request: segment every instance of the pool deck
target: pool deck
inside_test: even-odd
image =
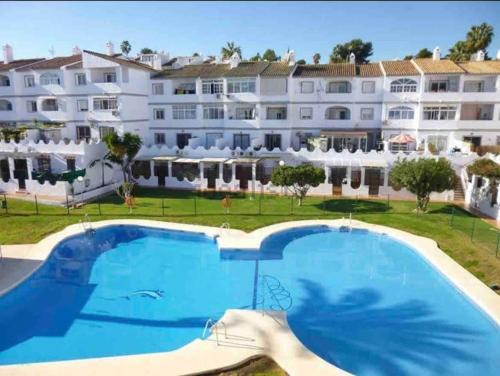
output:
[[[269,355],[290,375],[347,375],[350,374],[326,362],[305,348],[289,328],[284,313],[243,310],[227,310],[219,322],[224,322],[227,329],[227,339],[222,325],[205,340],[197,339],[178,350],[161,353],[102,358],[5,366],[0,366],[0,375],[33,375],[42,376],[71,374],[75,376],[84,375],[178,375],[197,374],[205,371],[224,369],[259,355]],[[500,325],[500,297],[438,248],[437,243],[433,240],[388,227],[369,224],[354,220],[349,224],[354,228],[363,229],[386,234],[410,246],[442,273],[465,295],[488,314],[494,322]],[[337,227],[348,224],[346,220],[311,220],[280,223],[262,228],[247,234],[243,231],[202,226],[143,220],[111,220],[91,223],[94,229],[112,225],[137,225],[201,233],[216,238],[220,249],[259,251],[262,241],[274,233],[292,228],[323,225]],[[0,266],[0,295],[19,284],[43,264],[53,248],[65,237],[83,232],[82,226],[77,224],[51,235],[34,245],[20,246],[2,246],[4,257]],[[217,344],[216,333],[220,339]]]

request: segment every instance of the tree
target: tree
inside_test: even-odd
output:
[[[320,63],[321,55],[319,53],[315,53],[312,58],[314,64],[318,64]]]
[[[126,40],[124,40],[123,42],[122,40],[120,47],[123,54],[127,56],[130,52],[132,47],[131,47],[130,43]]]
[[[413,55],[406,55],[403,60],[411,60],[415,57]]]
[[[113,132],[105,136],[103,140],[109,151],[105,158],[114,163],[120,165],[122,169],[124,181],[129,183],[132,179],[130,166],[133,159],[137,154],[141,148],[142,142],[139,136],[131,133],[126,132],[122,138]]]
[[[257,54],[250,58],[249,60],[255,62],[262,61],[262,58],[258,52]]]
[[[494,35],[494,30],[492,26],[486,23],[483,23],[478,26],[472,26],[468,32],[466,36],[466,41],[465,41],[467,49],[470,53],[475,53],[480,50],[485,51],[490,44]]]
[[[303,59],[299,59],[301,60],[296,61],[296,64],[300,65],[304,65],[308,63]]]
[[[405,159],[396,161],[391,170],[391,184],[395,187],[403,187],[417,196],[416,208],[417,212],[421,211],[425,212],[430,199],[430,195],[433,191],[441,193],[442,191],[454,189],[456,181],[456,175],[449,161],[444,158],[434,159],[423,158],[416,160],[409,160]]]
[[[284,187],[291,192],[298,201],[298,206],[301,206],[306,196],[309,189],[314,186],[317,186],[325,181],[325,174],[324,169],[315,167],[310,165],[300,165],[295,167],[289,166],[280,166],[273,171],[271,178],[272,184]]]
[[[433,52],[426,48],[422,48],[415,56],[415,58],[429,58],[433,56]]]
[[[195,52],[195,54],[194,52],[192,56],[194,57],[198,57],[201,55],[199,53]]]
[[[335,63],[344,62],[348,61],[350,54],[353,52],[356,58],[356,63],[367,63],[369,62],[368,58],[373,54],[373,47],[371,42],[364,42],[360,39],[354,39],[349,42],[342,44],[338,44],[334,47],[332,52],[330,56],[330,62]]]
[[[453,47],[449,49],[449,53],[448,58],[453,61],[465,61],[470,60],[471,53],[469,52],[465,41],[458,41]]]
[[[271,49],[267,49],[262,56],[262,59],[269,62],[273,62],[279,60],[280,58],[280,57],[276,55],[275,51]]]
[[[226,59],[230,58],[234,53],[238,54],[241,59],[242,55],[240,46],[236,46],[234,42],[228,42],[227,41],[226,46],[222,47],[221,52],[223,58]]]
[[[154,52],[153,50],[147,47],[143,48],[142,48],[140,52],[142,54],[153,54]]]

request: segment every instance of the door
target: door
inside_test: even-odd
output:
[[[368,192],[370,196],[378,196],[379,192],[380,183],[381,177],[381,170],[377,168],[366,168],[365,171],[365,183],[369,188],[369,192]]]
[[[251,166],[241,165],[237,165],[236,168],[236,177],[240,182],[240,189],[243,190],[247,190],[248,188],[248,181],[251,180],[252,170]]]
[[[177,146],[181,149],[188,145],[189,141],[190,137],[191,139],[191,134],[185,133],[180,133],[182,134],[177,134],[176,139],[177,137]]]
[[[476,151],[477,147],[479,147],[481,144],[481,137],[472,137],[466,136],[468,137],[463,137],[463,141],[471,143],[471,152],[472,152]]]
[[[154,173],[158,178],[158,186],[163,187],[165,186],[165,179],[167,175],[168,177],[168,162],[156,161],[154,163]]]
[[[18,186],[19,190],[25,190],[26,188],[26,180],[28,177],[28,172],[27,163],[26,159],[14,159],[14,178],[18,179]]]
[[[208,164],[205,168],[204,175],[207,180],[207,188],[210,189],[215,189],[216,187],[216,180],[218,177],[218,165],[216,164]]]
[[[267,150],[271,151],[277,148],[281,149],[281,135],[279,134],[266,134],[265,137],[265,146]]]
[[[330,176],[332,187],[332,195],[336,196],[340,196],[342,193],[342,184],[345,178],[346,178],[347,168],[345,167],[335,167],[331,168],[331,176]]]

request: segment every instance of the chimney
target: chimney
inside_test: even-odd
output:
[[[106,44],[107,52],[108,55],[110,56],[114,55],[114,46],[112,42],[110,41],[109,40]]]
[[[82,54],[82,50],[77,46],[75,46],[72,50],[72,55],[80,55]]]
[[[7,44],[3,46],[4,62],[4,64],[8,64],[12,62],[13,60],[13,51],[12,47],[8,44]]]
[[[474,53],[474,60],[477,61],[484,61],[485,57],[485,54],[483,50],[479,50],[475,55]]]
[[[349,63],[351,64],[355,64],[355,60],[356,60],[355,54],[351,52],[351,54],[349,56]]]
[[[440,60],[441,56],[440,52],[440,48],[439,47],[435,47],[435,49],[433,51],[432,59],[435,60]]]
[[[230,63],[230,67],[231,69],[237,67],[241,61],[240,56],[235,52],[231,57],[229,63]]]
[[[500,60],[500,48],[497,52],[496,56],[496,60]]]
[[[291,66],[295,65],[296,59],[296,55],[293,49],[288,52],[287,61],[289,66]]]

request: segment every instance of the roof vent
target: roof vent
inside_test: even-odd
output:
[[[72,50],[72,54],[75,55],[80,55],[82,54],[82,50],[77,46],[75,46]]]
[[[356,58],[354,53],[352,51],[351,54],[349,56],[349,63],[351,64],[355,64],[355,62]]]
[[[13,51],[12,47],[8,44],[7,44],[3,46],[4,62],[4,64],[8,64],[12,62],[13,60]]]
[[[478,52],[477,50],[477,53],[473,55],[473,59],[476,61],[484,61],[485,57],[485,54],[483,50],[479,50]]]
[[[441,56],[440,52],[440,48],[439,47],[435,47],[433,51],[433,55],[432,56],[433,60],[440,60]]]
[[[107,54],[110,56],[114,55],[114,46],[112,42],[110,41],[109,40],[106,44]]]

